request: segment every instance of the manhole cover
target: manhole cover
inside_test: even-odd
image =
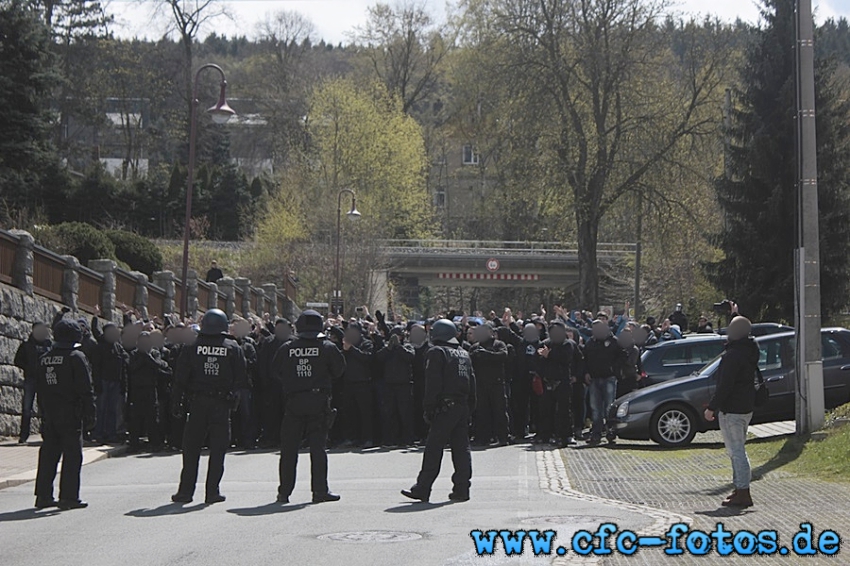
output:
[[[612,517],[591,516],[579,515],[567,515],[563,516],[553,516],[533,517],[522,520],[521,524],[534,526],[544,524],[571,526],[581,526],[590,525],[597,526],[602,523],[614,521]]]
[[[321,535],[317,538],[324,540],[330,540],[339,542],[354,543],[389,543],[410,541],[421,539],[422,535],[414,532],[392,531],[358,531],[354,532],[346,532]]]

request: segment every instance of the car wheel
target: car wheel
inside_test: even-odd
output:
[[[696,433],[696,420],[691,410],[683,405],[668,405],[656,411],[651,420],[650,427],[650,435],[653,441],[665,447],[679,447],[686,446],[691,443]]]

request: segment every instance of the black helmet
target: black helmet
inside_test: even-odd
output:
[[[58,347],[75,348],[79,346],[82,339],[82,330],[78,322],[66,319],[57,322],[53,328],[54,339]]]
[[[229,329],[229,324],[228,319],[225,313],[218,309],[209,309],[203,316],[199,333],[203,335],[211,336],[215,335],[226,334]]]
[[[307,310],[302,312],[296,322],[296,329],[297,333],[300,338],[313,339],[324,338],[323,329],[324,331],[324,322],[322,316],[317,312],[313,310]]]
[[[436,343],[458,344],[457,336],[457,328],[454,323],[445,319],[441,319],[434,322],[431,327],[430,332],[431,340]]]

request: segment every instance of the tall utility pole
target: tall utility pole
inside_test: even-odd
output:
[[[804,435],[823,427],[825,412],[821,347],[821,315],[817,168],[813,32],[811,0],[796,0],[797,150],[798,177],[797,182],[798,210],[795,290],[796,306],[796,387],[796,434]]]

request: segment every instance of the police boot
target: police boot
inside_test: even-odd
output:
[[[45,509],[50,508],[59,507],[59,503],[52,498],[37,498],[35,504],[35,509]]]
[[[449,494],[449,500],[457,502],[464,502],[469,501],[470,497],[468,493],[461,493],[453,491]]]
[[[171,496],[171,501],[175,503],[181,503],[185,504],[192,503],[193,499],[192,495],[177,493]]]
[[[88,503],[81,500],[62,500],[60,499],[58,503],[58,507],[62,510],[84,509],[88,507]]]
[[[414,486],[408,490],[402,490],[401,494],[406,497],[412,499],[427,503],[430,498],[429,494],[422,493],[416,486]]]
[[[341,496],[328,491],[327,493],[321,494],[314,493],[312,498],[312,502],[314,503],[333,502],[341,500]]]
[[[223,502],[226,500],[226,497],[220,494],[208,494],[205,498],[205,504],[210,505]]]

